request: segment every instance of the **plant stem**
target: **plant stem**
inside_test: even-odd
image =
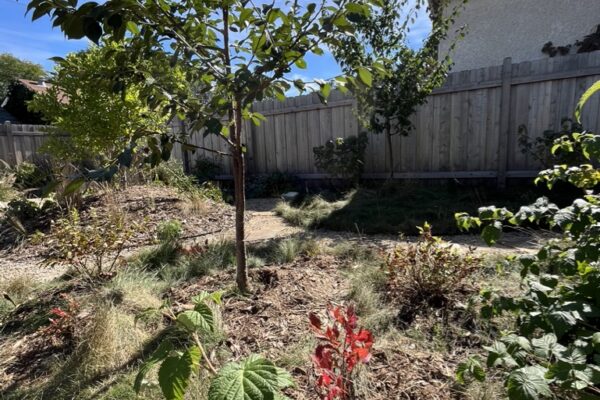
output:
[[[214,375],[215,375],[219,374],[211,362],[204,348],[201,343],[197,334],[198,333],[193,333],[193,335],[192,335],[196,345],[197,345],[201,352],[202,356],[205,360],[209,371]]]

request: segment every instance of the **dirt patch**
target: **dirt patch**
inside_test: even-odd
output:
[[[252,270],[250,275],[255,292],[250,298],[234,297],[226,299],[222,308],[224,329],[226,338],[224,343],[234,359],[241,359],[252,353],[262,354],[284,366],[292,373],[297,387],[286,391],[286,395],[293,399],[303,400],[319,398],[314,389],[315,375],[309,356],[314,347],[308,321],[309,312],[323,313],[327,304],[340,304],[345,302],[349,290],[348,281],[345,277],[343,262],[331,256],[320,256],[310,259],[304,259],[285,265]],[[451,399],[456,397],[452,385],[456,361],[444,358],[439,354],[417,349],[410,339],[402,337],[403,343],[375,342],[372,361],[363,370],[358,389],[367,399]],[[201,290],[223,290],[223,282],[234,282],[233,273],[220,273],[210,277],[206,277],[175,291],[171,294],[177,301],[185,303]]]

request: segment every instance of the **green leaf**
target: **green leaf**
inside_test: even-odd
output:
[[[371,73],[367,68],[363,67],[359,67],[357,70],[358,74],[359,77],[362,82],[369,87],[373,86],[372,85],[373,78]]]
[[[85,178],[81,177],[79,177],[69,182],[65,188],[63,192],[64,195],[67,196],[79,190],[85,182]]]
[[[99,44],[99,40],[102,35],[103,31],[99,23],[91,18],[85,18],[83,25],[83,31],[86,37],[96,44]]]
[[[173,349],[173,344],[169,341],[163,341],[147,360],[142,364],[134,382],[134,389],[136,393],[140,393],[141,387],[146,375],[151,369],[155,365],[166,358]]]
[[[531,366],[514,370],[508,377],[507,382],[508,396],[510,400],[536,400],[547,397],[551,397],[552,395],[548,382],[544,377],[545,369],[539,366]]]
[[[302,69],[306,69],[307,68],[307,64],[305,60],[301,58],[297,60],[296,60],[295,64],[298,68]]]
[[[138,27],[136,23],[132,21],[128,21],[126,24],[127,30],[129,30],[132,34],[136,35],[140,33],[139,27]]]
[[[575,112],[575,120],[581,124],[581,113],[584,106],[591,96],[595,94],[598,91],[600,91],[600,81],[596,81],[591,87],[587,89],[581,97],[576,107]]]
[[[186,351],[177,356],[170,356],[162,363],[158,373],[159,384],[166,400],[183,400],[189,381],[190,376],[198,370],[199,363],[201,355],[201,350],[197,347],[191,347]]]
[[[492,245],[496,243],[500,239],[502,232],[502,225],[500,221],[495,221],[492,225],[487,225],[483,228],[481,236],[488,245]]]
[[[480,382],[484,381],[486,376],[485,372],[480,363],[479,360],[474,357],[469,357],[466,361],[459,364],[457,369],[456,376],[457,381],[461,384],[465,384],[465,376],[471,376],[475,379]]]
[[[221,291],[216,291],[211,293],[207,291],[202,291],[197,295],[195,296],[191,299],[194,304],[199,304],[203,303],[207,300],[210,300],[216,304],[221,304],[223,292]]]
[[[201,331],[208,332],[214,331],[214,315],[210,307],[203,303],[198,303],[193,310],[186,311],[181,313],[177,316],[177,322],[187,330],[191,332]]]
[[[213,381],[210,387],[208,397],[212,400],[260,400],[275,399],[280,388],[291,386],[293,383],[289,374],[282,374],[281,369],[277,368],[272,362],[260,356],[252,355],[241,364],[237,363],[230,363],[221,368],[217,376]]]

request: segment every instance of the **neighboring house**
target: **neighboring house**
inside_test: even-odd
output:
[[[21,79],[17,79],[10,87],[6,99],[2,102],[0,110],[0,122],[5,122],[6,120],[1,118],[8,113],[12,118],[11,122],[15,122],[27,124],[43,124],[43,117],[38,113],[33,113],[28,110],[27,106],[27,102],[33,98],[34,94],[39,94],[44,93],[52,87],[53,85],[42,80],[36,81]],[[61,102],[66,103],[69,101],[65,98]]]
[[[453,71],[458,71],[502,64],[504,58],[511,56],[513,63],[539,59],[553,55],[559,57],[561,53],[576,52],[578,48],[575,44],[586,36],[595,33],[600,22],[600,0],[469,0],[456,20],[455,27],[466,26],[466,37],[458,42],[452,56],[454,63]],[[453,38],[450,38],[440,45],[440,55],[445,55]],[[451,0],[447,10],[462,0]]]

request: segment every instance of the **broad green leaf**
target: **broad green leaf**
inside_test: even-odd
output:
[[[534,353],[541,358],[550,358],[553,350],[557,342],[557,337],[552,333],[550,333],[545,335],[540,338],[533,338],[531,342],[534,349]]]
[[[575,120],[579,123],[581,123],[581,113],[584,106],[591,96],[595,94],[596,92],[600,91],[600,81],[598,81],[591,86],[591,87],[587,89],[581,97],[576,107],[575,112]]]
[[[199,347],[191,347],[186,351],[177,356],[171,356],[165,359],[161,365],[158,374],[159,384],[166,400],[183,400],[189,382],[190,376],[198,370],[201,354]]]
[[[129,30],[132,34],[136,35],[140,33],[139,27],[138,27],[136,23],[132,21],[128,21],[126,24],[127,30]]]
[[[301,69],[306,69],[307,67],[307,65],[306,61],[302,58],[299,59],[295,61],[295,63],[296,66]]]
[[[502,232],[502,224],[498,221],[494,221],[492,225],[487,225],[483,228],[481,236],[488,245],[492,245],[496,243],[500,239]]]
[[[211,293],[207,291],[202,291],[197,295],[195,296],[191,299],[194,304],[197,304],[205,302],[206,300],[210,300],[216,304],[221,304],[223,292],[221,291],[216,291]]]
[[[80,189],[85,182],[85,178],[81,177],[75,179],[68,183],[63,192],[63,194],[68,196],[68,195],[72,194]]]
[[[199,303],[195,305],[194,310],[190,310],[180,313],[177,317],[177,322],[190,332],[202,331],[206,332],[210,332],[214,330],[214,315],[210,307],[203,303]]]
[[[479,382],[484,382],[486,374],[479,361],[474,357],[470,357],[464,362],[460,363],[457,369],[456,376],[457,381],[461,384],[465,384],[466,383],[464,378],[467,376],[471,376]]]
[[[287,374],[283,374],[281,369],[277,368],[272,362],[260,356],[252,355],[242,363],[230,363],[221,368],[217,376],[213,381],[210,387],[208,397],[212,400],[258,400],[275,399],[280,389],[292,385],[291,377]]]
[[[359,78],[366,86],[371,87],[372,85],[373,78],[371,73],[367,68],[363,67],[359,67],[357,70]]]
[[[545,369],[536,365],[532,367],[526,367],[515,370],[511,372],[507,380],[508,395],[510,400],[536,400],[553,396],[548,383],[548,382],[544,377]]]
[[[139,393],[144,379],[146,375],[150,370],[154,366],[158,363],[166,358],[173,349],[173,344],[169,341],[163,341],[147,360],[142,364],[134,382],[134,389],[136,393]]]

